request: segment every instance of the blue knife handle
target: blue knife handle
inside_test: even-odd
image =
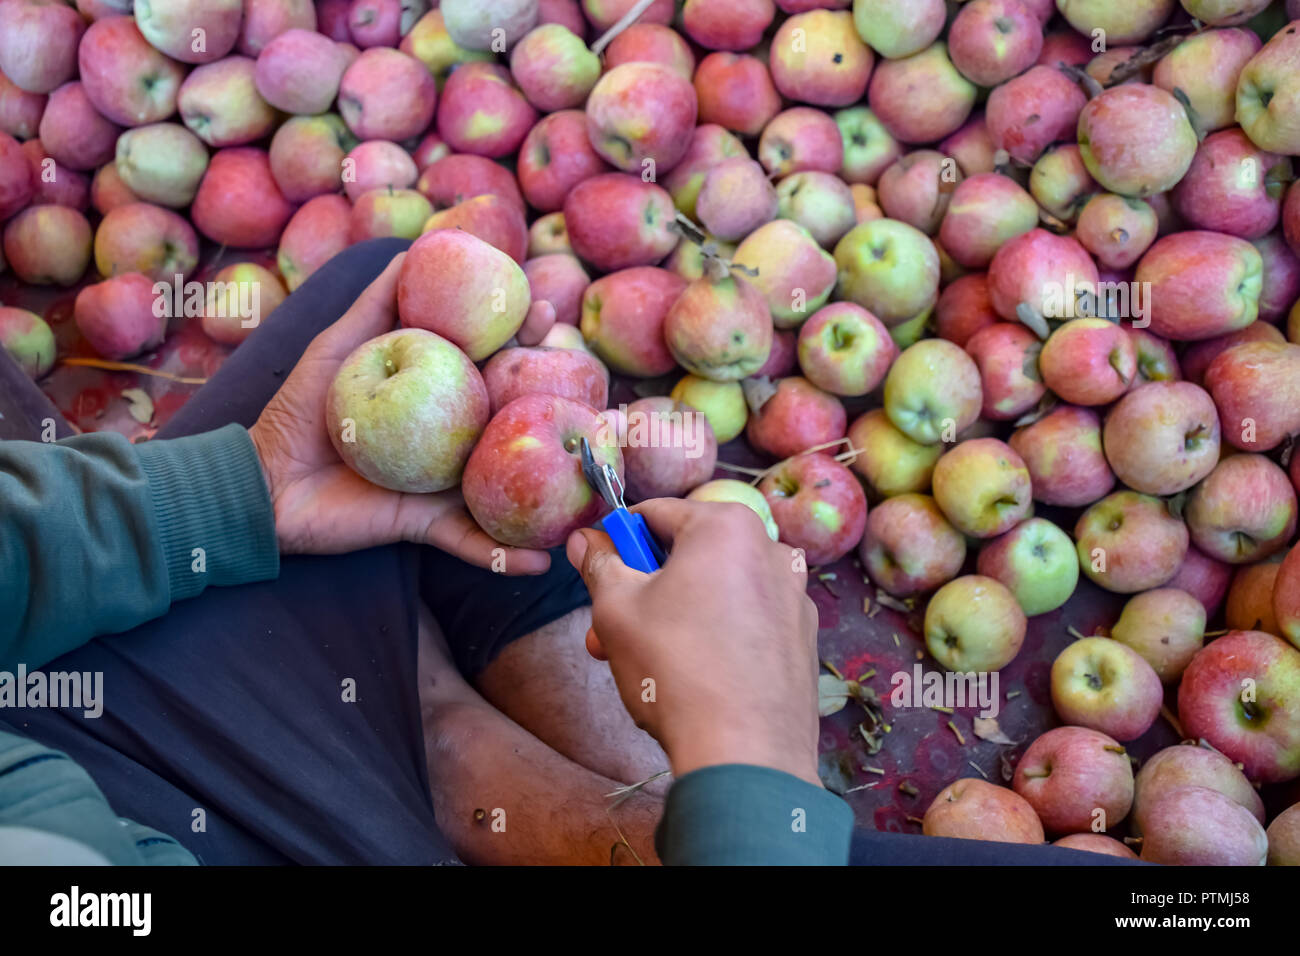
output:
[[[633,569],[648,573],[658,570],[666,556],[651,534],[643,517],[624,508],[617,508],[597,524],[609,535],[625,564]]]

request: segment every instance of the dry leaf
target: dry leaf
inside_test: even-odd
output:
[[[154,405],[149,395],[143,390],[139,388],[122,389],[121,397],[129,402],[129,412],[133,419],[142,424],[148,424],[154,416]]]
[[[975,735],[981,739],[999,744],[1014,745],[1016,742],[1007,737],[1000,727],[996,719],[979,717],[973,718],[973,727]]]
[[[853,695],[849,682],[829,674],[819,675],[818,683],[819,703],[819,716],[829,716],[844,708],[848,701]]]

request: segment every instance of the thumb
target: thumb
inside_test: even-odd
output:
[[[581,575],[594,603],[620,588],[626,586],[644,575],[628,567],[621,558],[608,535],[595,529],[583,528],[572,533],[566,543],[566,555],[573,566]]]

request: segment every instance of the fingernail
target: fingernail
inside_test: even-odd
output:
[[[588,546],[586,538],[581,531],[573,531],[566,542],[566,556],[575,569],[581,571]]]

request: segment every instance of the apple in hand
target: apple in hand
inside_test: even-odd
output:
[[[697,486],[686,496],[688,500],[739,503],[751,509],[763,522],[766,532],[772,541],[779,540],[779,532],[767,500],[759,490],[750,484],[734,479],[716,479]]]
[[[966,554],[966,542],[962,534],[949,523],[931,497],[922,494],[907,493],[886,499],[870,511],[858,552],[862,564],[874,584],[893,596],[901,598],[932,590],[954,579],[961,570]]]
[[[1048,520],[1034,517],[1023,521],[1005,533],[991,540],[981,549],[977,561],[978,573],[999,581],[1011,591],[1027,616],[1047,613],[1063,605],[1075,591],[1079,573],[1079,566],[1073,543],[1065,532]]]
[[[482,368],[482,375],[490,400],[491,411],[494,415],[511,402],[525,395],[540,393],[554,395],[584,403],[599,411],[607,407],[609,375],[603,364],[591,353],[580,350],[537,346],[505,348],[493,355]]]
[[[1012,593],[1001,583],[991,578],[976,574],[958,577],[941,586],[929,600],[925,612],[923,632],[927,647],[938,662],[950,671],[980,673],[999,670],[1014,659],[1023,644],[1027,625],[1026,617]]]
[[[1131,762],[1123,746],[1106,734],[1083,727],[1059,727],[1048,731],[1034,740],[1017,763],[1012,783],[1013,789],[1030,803],[1048,832],[1061,834],[1090,831],[1098,823],[1108,831],[1128,816],[1134,797],[1134,776]]]
[[[923,817],[923,834],[933,836],[1010,843],[1041,844],[1045,840],[1043,826],[1031,805],[1015,791],[976,778],[962,778],[945,787],[935,798]]]
[[[1058,716],[1065,722],[1097,730],[1120,741],[1131,741],[1143,735],[1157,719],[1163,700],[1163,690],[1160,679],[1149,663],[1130,647],[1112,639],[1100,637],[1086,637],[1069,645],[1056,657],[1051,669],[1051,697]]]

